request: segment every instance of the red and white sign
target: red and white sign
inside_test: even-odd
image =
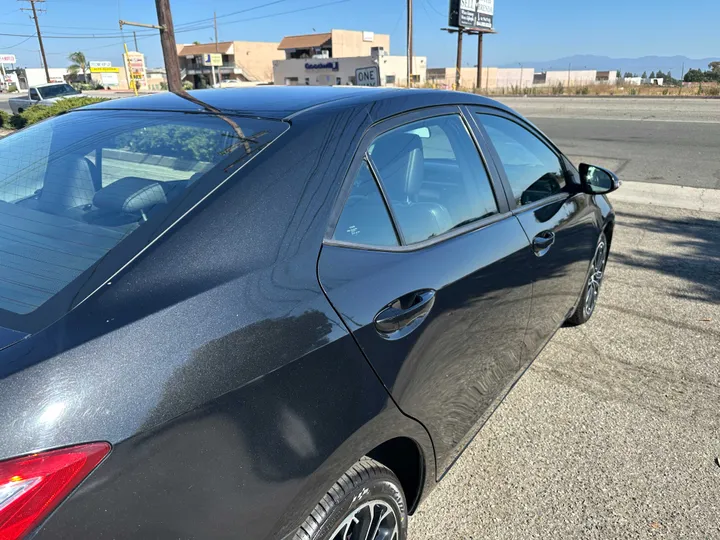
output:
[[[5,64],[15,64],[16,62],[16,56],[11,54],[0,54],[0,63]]]

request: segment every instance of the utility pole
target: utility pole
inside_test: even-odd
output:
[[[135,46],[135,52],[139,52],[139,49],[137,41],[136,31],[133,31],[134,42]]]
[[[464,28],[460,27],[458,30],[457,53],[456,62],[455,90],[460,90],[461,78],[462,54]]]
[[[476,86],[478,93],[482,88],[482,79],[483,57],[483,33],[478,33],[478,42],[477,63],[477,67]]]
[[[35,4],[37,2],[43,2],[46,0],[20,0],[23,1],[29,1],[32,9],[23,8],[19,8],[23,11],[32,11],[32,18],[34,19],[38,41],[39,42],[40,52],[46,76],[47,83],[51,82],[48,65],[46,58],[45,52],[38,20],[37,12]],[[44,10],[40,10],[41,12]]]
[[[413,26],[412,0],[407,0],[407,86],[409,89],[412,85],[413,63]]]
[[[170,92],[180,93],[183,89],[182,86],[180,66],[177,50],[172,17],[169,0],[155,0],[163,54],[168,83],[168,88]]]
[[[219,51],[218,36],[217,19],[215,11],[213,15],[214,27],[215,43],[216,53],[220,52]]]

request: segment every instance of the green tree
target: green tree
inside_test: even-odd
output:
[[[634,76],[632,72],[627,72],[624,74],[624,78],[632,78]]]
[[[622,78],[621,72],[622,71],[618,69],[616,73],[616,75],[618,79]]]
[[[715,61],[710,63],[709,62],[708,69],[714,73],[720,73],[720,61]]]
[[[644,71],[641,76],[644,79],[648,78],[647,77],[647,73],[648,72]]]
[[[656,78],[656,75],[654,71],[652,71],[649,76],[650,79],[652,79]]]
[[[662,78],[666,78],[666,75],[660,70],[659,70],[655,73],[655,77],[653,78],[658,78],[658,79]],[[652,78],[652,73],[651,76]]]
[[[68,67],[68,71],[75,76],[78,72],[82,71],[84,80],[84,82],[88,82],[87,74],[87,70],[89,66],[85,56],[83,52],[78,51],[72,53],[68,56],[68,60],[73,63]]]
[[[689,69],[687,73],[685,74],[684,79],[685,82],[705,82],[705,74],[701,70],[697,69]]]

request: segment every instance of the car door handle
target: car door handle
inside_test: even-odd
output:
[[[435,303],[435,290],[422,290],[410,293],[395,300],[377,314],[374,320],[376,330],[385,338],[394,339],[407,335],[419,325],[429,313]]]
[[[534,237],[532,243],[532,247],[534,252],[537,256],[541,256],[545,255],[555,242],[555,234],[551,231],[543,231]]]

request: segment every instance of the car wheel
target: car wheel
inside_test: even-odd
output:
[[[406,540],[408,518],[404,495],[399,481],[391,470],[370,458],[363,458],[343,474],[316,506],[296,533],[294,540]]]
[[[576,326],[584,323],[588,321],[595,310],[607,260],[608,254],[607,240],[605,234],[602,233],[598,242],[592,262],[588,273],[588,277],[579,303],[572,315],[567,319],[567,324],[571,326]]]

